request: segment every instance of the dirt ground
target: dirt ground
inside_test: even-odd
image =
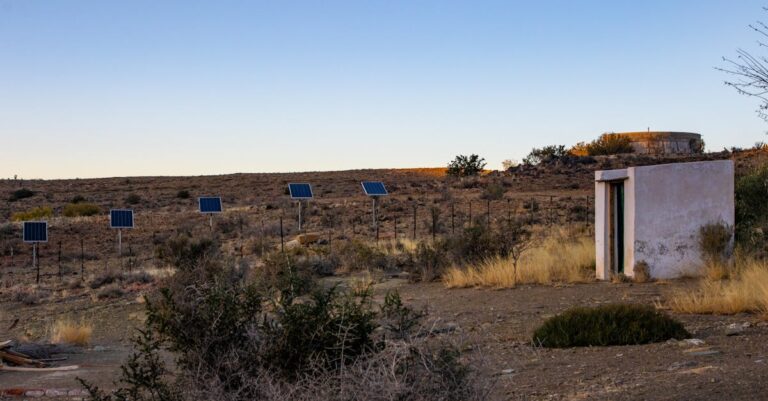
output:
[[[621,160],[608,159],[592,164],[556,165],[491,174],[477,179],[445,180],[443,169],[373,170],[325,173],[247,174],[213,177],[157,177],[84,180],[26,181],[0,180],[0,195],[5,196],[21,186],[35,190],[35,197],[0,204],[0,218],[7,222],[13,213],[39,206],[52,206],[58,215],[51,220],[51,241],[42,247],[42,284],[35,289],[50,295],[47,301],[32,305],[14,299],[12,291],[35,282],[28,245],[21,243],[18,224],[0,224],[0,340],[47,341],[53,323],[62,318],[92,322],[94,331],[91,345],[68,357],[67,363],[81,366],[74,372],[28,373],[0,372],[0,397],[8,389],[81,389],[75,377],[81,377],[107,389],[119,375],[119,365],[130,355],[130,340],[145,319],[141,296],[152,288],[135,284],[117,299],[97,300],[92,291],[69,284],[81,278],[81,265],[88,277],[119,266],[138,270],[162,267],[155,256],[158,244],[182,231],[195,235],[208,232],[207,219],[195,211],[197,195],[222,195],[227,212],[215,218],[214,229],[229,255],[254,266],[258,259],[255,240],[263,237],[271,248],[279,245],[277,223],[282,215],[287,237],[296,233],[293,203],[286,199],[286,182],[313,182],[318,199],[311,203],[306,219],[310,231],[330,232],[334,242],[354,239],[375,240],[370,225],[370,200],[360,193],[359,181],[384,179],[393,195],[381,202],[381,238],[411,238],[414,228],[419,239],[431,236],[430,208],[439,208],[442,221],[437,236],[450,234],[452,213],[457,227],[490,211],[492,225],[511,215],[525,215],[544,224],[560,225],[592,220],[591,192],[594,169],[625,166]],[[768,400],[768,324],[756,315],[719,316],[675,315],[700,342],[673,342],[639,346],[545,349],[530,345],[532,331],[546,319],[572,306],[624,302],[664,306],[671,292],[695,285],[689,280],[640,284],[597,283],[553,286],[522,286],[509,290],[469,289],[446,289],[439,283],[411,283],[401,279],[388,279],[376,285],[378,295],[397,287],[406,302],[427,310],[437,327],[450,328],[445,335],[466,345],[472,358],[480,360],[481,377],[494,382],[494,400]],[[58,216],[62,207],[77,194],[102,208],[131,206],[137,210],[137,228],[124,235],[128,255],[120,261],[115,255],[115,233],[108,228],[106,216],[67,218]],[[493,185],[503,187],[503,198],[488,203],[484,196]],[[733,323],[750,323],[740,335],[726,336],[726,327]],[[141,194],[141,201],[135,205],[125,204],[127,194]],[[736,159],[741,169],[753,164],[751,159]],[[190,190],[191,199],[178,199],[178,191]],[[418,212],[415,228],[412,218],[414,206]]]
[[[493,400],[760,400],[768,393],[768,323],[755,315],[719,316],[674,314],[701,343],[671,341],[652,345],[550,349],[531,346],[532,331],[547,318],[572,306],[622,302],[628,302],[663,306],[671,291],[692,286],[692,281],[634,284],[597,283],[554,286],[525,286],[504,290],[474,289],[445,289],[440,283],[412,284],[400,279],[388,279],[376,285],[376,294],[381,295],[396,288],[407,303],[426,310],[437,328],[450,328],[447,337],[468,347],[473,360],[480,362],[481,377],[494,383]],[[0,373],[0,389],[39,388],[78,389],[77,376],[108,388],[119,375],[119,366],[130,353],[129,339],[141,324],[143,304],[128,298],[105,303],[92,303],[85,299],[30,307],[5,303],[0,318],[0,338],[20,338],[43,330],[52,319],[63,314],[88,317],[96,321],[93,344],[78,354],[68,355],[67,364],[78,364],[82,368],[74,372],[36,373]],[[740,335],[726,336],[727,325],[750,323]],[[12,330],[6,330],[19,315],[26,321]]]

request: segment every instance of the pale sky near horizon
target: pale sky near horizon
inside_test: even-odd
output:
[[[534,147],[591,140],[606,131],[668,130],[700,132],[711,150],[766,141],[767,124],[756,116],[757,100],[741,96],[722,84],[727,77],[714,69],[741,48],[761,54],[749,24],[768,18],[764,2],[751,0],[545,1],[391,1],[160,1],[0,0],[0,177],[59,178],[158,175],[183,175],[444,166],[457,154],[480,153],[494,169],[505,159],[521,159]]]

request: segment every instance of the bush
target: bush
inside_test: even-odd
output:
[[[580,307],[573,308],[549,319],[534,332],[533,339],[534,344],[550,347],[558,348],[582,346],[634,345],[665,341],[672,338],[679,339],[689,338],[690,334],[685,329],[682,324],[659,311],[649,306],[621,304],[599,306],[594,308]]]
[[[17,212],[12,215],[12,221],[22,221],[39,220],[53,217],[53,208],[46,206],[42,206],[40,207],[36,207],[25,212]]]
[[[125,201],[127,204],[132,205],[140,203],[142,199],[138,194],[130,194],[126,197]]]
[[[698,244],[706,263],[723,263],[728,258],[732,235],[732,229],[729,225],[722,223],[710,223],[702,226],[699,230]]]
[[[527,165],[537,165],[543,162],[561,158],[569,154],[564,145],[550,145],[540,148],[533,148],[529,154],[523,159],[523,163]]]
[[[65,206],[63,210],[63,215],[67,217],[92,216],[98,214],[102,211],[96,204],[74,202]]]
[[[448,164],[447,174],[451,176],[460,177],[475,176],[482,172],[486,164],[484,159],[475,154],[469,156],[461,155],[456,156],[456,158]]]
[[[768,164],[764,164],[753,171],[738,178],[735,183],[735,231],[736,243],[748,250],[766,252],[766,238],[765,233],[768,229],[768,202],[764,202],[768,197]]]
[[[597,139],[587,144],[583,143],[580,143],[573,147],[571,151],[572,154],[580,156],[587,156],[610,155],[632,153],[634,152],[634,148],[632,147],[630,138],[624,135],[608,134],[603,134]]]
[[[33,197],[36,193],[26,188],[22,188],[13,192],[12,193],[9,198],[9,202],[14,202],[23,199]]]
[[[181,234],[177,236],[169,239],[163,244],[155,248],[155,256],[161,261],[183,270],[191,270],[203,259],[210,259],[219,256],[218,244],[211,238],[203,238],[195,239],[185,234]]]
[[[176,197],[179,199],[189,199],[190,197],[190,192],[187,190],[180,190],[179,192],[178,190]]]
[[[70,203],[77,204],[77,203],[81,203],[86,201],[86,198],[81,195],[75,195],[70,201]]]
[[[499,200],[503,199],[506,190],[503,185],[495,183],[490,183],[485,186],[483,193],[481,194],[481,198],[485,200]]]

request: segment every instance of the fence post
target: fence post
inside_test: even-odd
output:
[[[414,241],[416,240],[417,224],[417,207],[415,204],[413,207],[413,228],[412,226],[413,233],[412,237]]]

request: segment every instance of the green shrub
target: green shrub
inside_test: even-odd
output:
[[[560,158],[568,155],[569,154],[564,145],[551,145],[540,148],[533,148],[529,154],[523,159],[523,163],[527,165],[537,165],[543,162]]]
[[[448,164],[447,174],[451,176],[460,177],[475,176],[482,172],[486,164],[484,159],[475,154],[469,156],[461,155],[456,156],[455,159]]]
[[[102,211],[97,205],[89,203],[70,203],[65,206],[63,210],[63,215],[67,217],[92,216],[98,214]]]
[[[191,196],[189,191],[187,190],[180,190],[179,192],[178,190],[176,197],[179,199],[189,199],[190,197]]]
[[[14,191],[10,196],[8,200],[11,202],[14,202],[23,199],[31,197],[35,195],[35,192],[25,188],[21,188],[21,189]]]
[[[584,145],[586,151],[589,156],[610,155],[630,153],[634,153],[634,148],[632,147],[630,138],[624,135],[604,134],[597,139],[588,144]]]
[[[481,198],[485,200],[499,200],[503,199],[506,190],[503,185],[496,183],[490,183],[485,186],[482,195],[481,193]]]
[[[766,232],[768,232],[768,202],[764,201],[768,198],[768,164],[765,164],[738,178],[735,183],[735,235],[736,243],[748,251],[766,252]]]
[[[712,263],[720,263],[724,261],[728,258],[728,251],[730,247],[733,234],[732,229],[729,225],[722,223],[709,223],[700,227],[699,232],[698,245],[706,261]]]
[[[183,270],[190,270],[194,268],[205,259],[218,257],[219,253],[218,244],[211,238],[193,238],[185,234],[181,234],[169,239],[163,244],[155,248],[155,256],[161,261]]]
[[[132,205],[140,203],[142,199],[138,194],[130,194],[126,197],[125,201],[127,204]]]
[[[86,198],[81,195],[76,195],[71,199],[70,203],[77,204],[77,203],[81,203],[86,201]]]
[[[25,212],[17,212],[12,215],[12,221],[20,221],[39,220],[53,217],[53,208],[46,206],[42,206],[40,207],[36,207]]]
[[[621,304],[599,306],[594,308],[580,307],[573,308],[549,319],[534,332],[533,339],[534,344],[557,348],[583,346],[634,345],[665,341],[672,338],[677,339],[689,338],[690,334],[686,331],[682,324],[659,311],[649,306]]]

